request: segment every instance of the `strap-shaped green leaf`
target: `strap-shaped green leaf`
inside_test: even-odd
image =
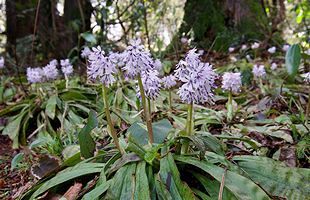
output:
[[[238,164],[243,171],[245,171],[245,175],[249,176],[253,180],[259,184],[267,191],[274,196],[277,196],[289,199],[306,199],[310,197],[310,169],[296,168],[292,168],[286,167],[279,162],[273,160],[269,158],[256,156],[236,156],[233,160],[238,162]]]
[[[268,195],[257,185],[254,182],[247,178],[236,173],[227,170],[225,177],[225,187],[231,191],[238,199],[243,200],[254,200],[252,199],[263,200],[270,199]],[[225,170],[222,168],[207,162],[199,160],[193,157],[187,156],[176,156],[175,159],[184,163],[195,166],[206,172],[216,179],[217,181],[221,182],[223,174],[225,173]]]
[[[98,125],[97,115],[95,111],[91,110],[89,113],[89,117],[88,118],[87,123],[79,133],[78,136],[80,146],[81,154],[84,158],[89,158],[93,156],[95,149],[95,142],[94,142],[92,137],[90,134],[93,129]]]
[[[298,44],[295,44],[291,46],[286,53],[285,59],[285,63],[288,74],[292,77],[290,78],[294,78],[298,72],[299,64],[300,66],[301,55],[300,48]]]
[[[173,157],[171,153],[168,153],[165,157],[160,160],[160,167],[159,176],[160,180],[165,186],[167,188],[171,195],[172,199],[179,200],[188,200],[195,199],[194,193],[193,192],[187,184],[180,179],[180,174],[176,165],[174,161]],[[167,152],[163,151],[162,151],[163,156]]]
[[[96,173],[100,173],[102,169],[102,164],[99,165],[98,163],[87,163],[83,164],[80,164],[78,168],[72,167],[74,168],[68,168],[60,173],[59,173],[54,177],[51,179],[47,181],[37,190],[33,193],[30,199],[32,199],[31,200],[36,198],[40,195],[47,191],[51,188],[65,182],[75,178],[80,177],[84,175]]]

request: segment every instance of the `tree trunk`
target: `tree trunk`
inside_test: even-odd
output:
[[[23,38],[32,34],[33,33],[34,21],[34,15],[35,11],[32,8],[36,5],[36,1],[30,0],[6,0],[6,27],[7,43],[6,48],[8,53],[13,57],[14,57],[14,55],[19,53],[17,49],[17,43],[16,39]]]
[[[264,14],[264,10],[260,2],[256,0],[187,0],[184,9],[185,12],[182,25],[180,26],[179,37],[183,35],[190,37],[190,35],[194,37],[194,42],[199,46],[206,49],[211,48],[220,51],[226,51],[229,46],[236,42],[240,43],[241,40],[262,39],[270,32],[270,28],[268,24],[267,16]]]
[[[68,32],[70,37],[68,37],[69,41],[69,47],[72,48],[76,46],[79,39],[79,34],[87,31],[90,30],[90,26],[91,24],[90,20],[92,11],[92,6],[90,0],[65,0],[64,11],[64,22],[67,27],[68,25],[69,32]]]

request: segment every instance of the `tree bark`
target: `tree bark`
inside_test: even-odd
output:
[[[92,11],[92,6],[90,0],[65,0],[64,11],[64,21],[65,25],[69,27],[69,32],[68,32],[70,36],[69,41],[69,47],[72,48],[76,45],[78,40],[79,34],[87,31],[90,30],[90,26],[91,24],[90,20]]]
[[[35,10],[31,9],[36,5],[36,1],[30,0],[6,0],[6,27],[7,43],[6,47],[7,51],[10,55],[14,55],[16,50],[16,41],[18,38],[22,38],[33,33],[33,29],[34,25],[33,23]]]
[[[228,46],[229,46],[234,42],[246,39],[263,39],[267,31],[268,34],[269,28],[268,21],[263,8],[260,2],[256,0],[187,0],[185,4],[183,21],[179,31],[179,37],[194,35],[194,41],[198,46],[209,49],[212,44],[214,49],[220,51],[226,51]]]

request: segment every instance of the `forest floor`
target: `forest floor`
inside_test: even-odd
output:
[[[24,192],[27,187],[30,186],[31,176],[29,170],[25,166],[24,170],[11,170],[11,162],[13,158],[18,152],[18,150],[16,150],[12,149],[12,143],[8,136],[6,136],[0,135],[0,199],[16,199],[23,192]]]

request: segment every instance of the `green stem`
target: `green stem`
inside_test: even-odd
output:
[[[188,105],[187,117],[186,130],[186,136],[191,136],[193,133],[193,123],[194,125],[193,118],[193,103],[191,103],[189,104]],[[189,145],[189,141],[184,141],[184,143],[182,145],[181,149],[181,153],[184,154],[188,152]]]
[[[228,94],[227,110],[227,118],[228,122],[231,122],[233,118],[233,113],[232,98],[232,94],[231,89]]]
[[[140,91],[141,98],[144,112],[144,117],[145,115],[146,122],[148,133],[149,141],[151,145],[153,142],[153,134],[151,118],[148,111],[147,106],[146,98],[145,93],[143,86],[142,79],[141,80],[141,76],[139,73],[138,78],[138,83]]]
[[[148,97],[147,99],[148,105],[148,111],[150,115],[152,114],[151,101]]]
[[[262,78],[259,78],[260,89],[261,89],[263,95],[267,94],[266,93],[265,87],[264,87]]]
[[[69,83],[69,79],[68,79],[67,75],[65,75],[66,87],[66,89],[68,89]]]
[[[188,105],[188,112],[189,116],[188,123],[188,128],[187,135],[189,136],[193,134],[193,103],[192,103]]]
[[[120,152],[122,154],[124,154],[124,152],[121,147],[120,147],[118,138],[111,119],[109,107],[107,95],[107,88],[103,83],[102,88],[103,99],[105,107],[105,112],[109,128],[110,128],[110,132],[113,139],[116,147]]]
[[[172,109],[172,95],[170,89],[169,91],[169,101],[168,99],[169,103],[169,108]]]

